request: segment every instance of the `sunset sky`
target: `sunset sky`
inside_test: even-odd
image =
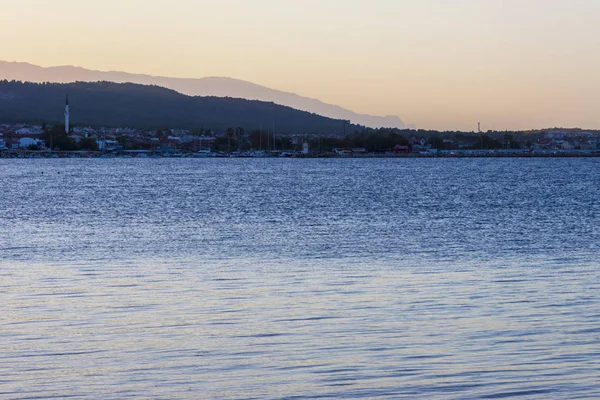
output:
[[[102,70],[114,70],[177,77],[228,76],[315,98],[360,112],[380,115],[393,114],[421,128],[474,130],[480,120],[484,129],[524,129],[560,126],[571,127],[600,128],[600,0],[168,0],[0,0],[0,60],[24,61],[43,66],[73,65]]]

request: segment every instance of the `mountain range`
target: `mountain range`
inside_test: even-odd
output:
[[[62,123],[67,93],[69,98],[72,123],[80,125],[157,129],[178,128],[194,130],[209,129],[222,132],[228,128],[240,127],[248,131],[259,130],[262,125],[263,131],[274,130],[280,134],[328,134],[339,135],[362,128],[346,121],[333,119],[268,102],[235,98],[190,96],[163,87],[128,83],[101,82],[51,83],[40,83],[0,80],[0,120],[7,122]]]
[[[375,116],[356,113],[338,106],[325,103],[319,100],[301,96],[291,93],[272,89],[246,81],[226,77],[186,78],[177,78],[163,77],[114,71],[105,72],[70,66],[42,67],[22,62],[12,62],[0,61],[0,79],[25,81],[30,82],[51,82],[60,83],[108,81],[118,83],[134,83],[161,86],[191,96],[208,96],[237,98],[270,102],[335,119],[349,120],[353,123],[373,128],[385,127],[405,129],[407,125],[397,116]]]

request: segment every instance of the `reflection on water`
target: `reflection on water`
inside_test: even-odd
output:
[[[600,351],[600,244],[600,164],[595,159],[511,160],[132,160],[0,160],[2,223],[0,231],[0,398],[8,398],[299,398],[434,398],[446,399],[517,398],[600,398]]]

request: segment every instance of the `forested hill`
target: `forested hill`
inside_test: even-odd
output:
[[[0,81],[0,121],[11,122],[54,123],[63,122],[64,116],[65,96],[69,96],[71,119],[72,124],[112,127],[206,129],[221,131],[231,127],[241,127],[247,130],[259,129],[261,123],[265,130],[274,126],[277,133],[305,133],[340,134],[347,130],[355,130],[357,126],[348,124],[341,120],[332,119],[272,103],[231,98],[207,97],[194,97],[183,95],[175,91],[156,86],[148,86],[128,83],[122,84],[108,82],[86,83],[81,82],[65,84],[45,83],[27,83],[12,81]]]

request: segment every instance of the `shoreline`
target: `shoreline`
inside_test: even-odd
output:
[[[383,153],[349,154],[340,155],[333,153],[309,154],[278,152],[271,154],[230,154],[224,153],[220,154],[214,153],[210,155],[194,153],[173,153],[169,154],[135,153],[103,153],[97,152],[67,151],[48,152],[42,151],[10,151],[6,150],[0,152],[0,159],[44,159],[67,158],[104,158],[113,159],[117,158],[126,159],[137,158],[146,159],[181,158],[195,158],[199,159],[214,158],[300,158],[323,159],[360,159],[381,158],[398,159],[439,158],[595,158],[600,157],[600,151],[540,152],[520,152],[470,151],[455,151],[440,153],[433,153],[423,154],[415,153],[403,154]]]

